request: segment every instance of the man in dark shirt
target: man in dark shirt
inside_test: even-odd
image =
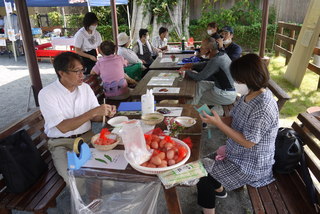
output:
[[[229,26],[224,26],[221,31],[221,35],[223,36],[223,39],[218,39],[217,41],[219,45],[219,50],[222,51],[226,52],[226,53],[230,58],[232,61],[240,57],[242,53],[242,51],[241,47],[232,41],[234,33],[234,32],[233,28]]]
[[[198,81],[196,95],[193,100],[191,104],[197,104],[220,105],[227,105],[233,103],[235,100],[237,95],[234,86],[234,82],[229,69],[231,61],[227,55],[223,52],[219,52],[217,48],[217,44],[215,39],[209,37],[209,38],[202,40],[200,52],[204,57],[209,59],[209,61],[200,63],[190,64],[186,65],[180,69],[185,71],[187,76],[196,81]],[[209,79],[209,77],[213,81],[204,81]]]

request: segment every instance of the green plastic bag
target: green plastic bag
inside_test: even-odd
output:
[[[142,65],[141,63],[139,63],[129,66],[125,67],[124,70],[127,75],[131,78],[137,81],[141,80],[143,72]]]

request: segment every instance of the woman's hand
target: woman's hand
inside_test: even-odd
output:
[[[222,121],[220,117],[217,113],[216,111],[212,110],[211,111],[213,114],[213,116],[208,115],[206,112],[202,111],[203,115],[203,117],[200,113],[200,117],[201,119],[204,123],[211,124],[217,126],[221,123],[222,123]]]

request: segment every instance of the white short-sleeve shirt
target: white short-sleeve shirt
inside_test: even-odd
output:
[[[160,36],[158,35],[159,36],[155,36],[152,41],[152,45],[157,48],[161,48],[167,46],[167,38],[164,38],[164,40],[161,40]]]
[[[40,110],[44,118],[45,122],[45,132],[49,138],[68,137],[73,135],[85,133],[91,129],[91,122],[87,121],[78,128],[72,131],[62,133],[56,126],[64,120],[74,118],[83,114],[99,105],[98,101],[92,90],[88,84],[84,83],[80,86],[78,86],[74,92],[71,92],[61,84],[59,80],[56,81],[45,87],[39,92],[39,100]]]
[[[79,48],[83,51],[87,52],[93,49],[96,49],[102,43],[102,39],[100,33],[96,30],[93,31],[92,34],[90,34],[86,31],[84,27],[78,30],[78,31],[75,35],[75,47]]]

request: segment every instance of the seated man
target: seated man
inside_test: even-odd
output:
[[[159,35],[153,38],[152,43],[152,45],[156,48],[161,49],[159,50],[164,51],[168,49],[167,43],[168,29],[164,27],[161,27],[159,30]]]
[[[73,150],[73,143],[76,137],[82,137],[85,142],[89,142],[93,134],[91,131],[91,121],[101,121],[104,116],[112,117],[116,112],[116,107],[104,104],[100,106],[89,84],[83,83],[84,73],[83,75],[84,69],[81,58],[77,54],[70,52],[66,52],[57,56],[54,61],[53,65],[58,77],[56,81],[45,87],[39,92],[39,99],[40,109],[45,121],[45,132],[49,139],[48,144],[48,148],[52,155],[53,162],[57,171],[63,178],[67,184],[69,184],[67,172],[67,151]]]
[[[219,44],[219,48],[222,52],[224,50],[230,58],[232,61],[240,57],[242,52],[242,51],[241,47],[232,41],[234,33],[234,32],[233,28],[229,26],[224,26],[221,31],[221,35],[223,38],[223,40],[219,39],[217,41]]]
[[[152,46],[149,41],[149,37],[148,30],[146,29],[140,29],[139,32],[139,39],[138,39],[136,44],[133,48],[134,52],[137,54],[140,59],[146,62],[145,66],[148,67],[151,65],[154,60],[153,57],[157,55],[157,49]]]
[[[193,64],[188,64],[180,69],[181,70],[186,72],[186,75],[195,80],[198,81],[196,95],[193,100],[191,104],[196,104],[203,105],[201,104],[216,105],[214,104],[223,105],[227,105],[231,104],[235,101],[237,94],[234,87],[234,82],[229,69],[231,62],[230,58],[223,52],[219,52],[217,45],[216,40],[211,37],[203,40],[201,44],[201,48],[200,51],[202,55],[209,59],[209,61],[200,63]],[[208,79],[213,81],[202,81]]]

